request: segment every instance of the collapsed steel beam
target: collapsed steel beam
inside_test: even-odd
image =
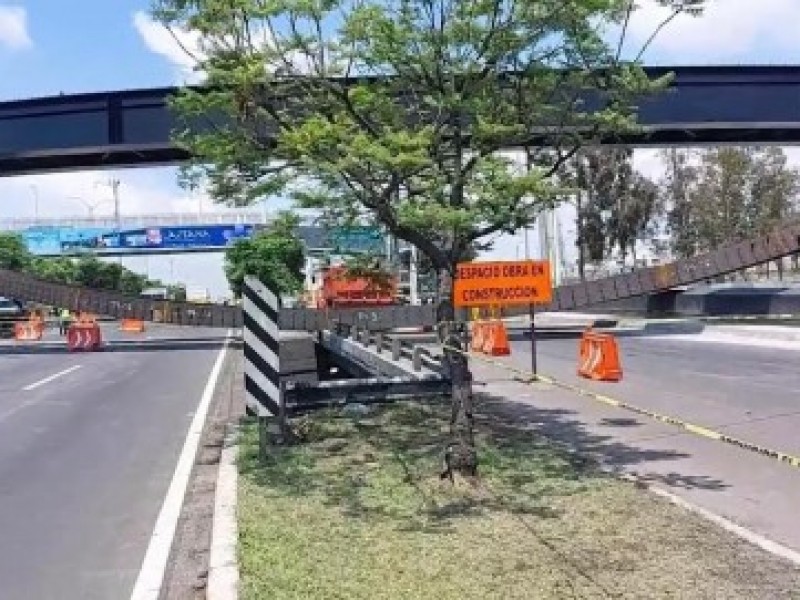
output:
[[[538,308],[543,311],[573,310],[605,302],[667,291],[676,287],[707,280],[800,252],[800,222],[779,227],[767,234],[748,240],[735,242],[698,256],[602,279],[561,286],[555,289],[552,303]],[[213,327],[242,327],[242,314],[240,307],[150,300],[127,296],[119,293],[43,281],[23,273],[0,269],[0,294],[34,302],[119,318],[131,317],[174,324]],[[300,308],[282,309],[279,317],[281,329],[310,331],[333,330],[341,323],[373,331],[401,328],[434,326],[436,319],[434,305],[420,306],[398,306],[370,309],[319,310]],[[526,308],[515,312],[528,314]],[[506,311],[510,315],[516,311]]]

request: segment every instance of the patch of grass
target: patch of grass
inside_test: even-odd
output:
[[[561,450],[517,424],[499,417],[482,419],[479,426],[480,483],[473,485],[458,479],[456,485],[440,481],[441,453],[447,439],[446,404],[400,404],[382,408],[364,417],[351,417],[338,412],[317,413],[308,420],[308,440],[301,445],[273,449],[266,465],[257,460],[258,433],[253,422],[246,425],[241,439],[239,505],[239,556],[243,599],[434,599],[691,598],[800,598],[800,573],[696,517],[629,484],[604,475],[577,456]]]

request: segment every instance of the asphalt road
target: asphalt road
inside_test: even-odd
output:
[[[146,334],[124,336],[108,327],[106,337],[130,342],[102,352],[69,354],[58,348],[34,352],[0,346],[0,596],[3,600],[78,599],[127,599],[130,595],[189,426],[226,331],[151,326]],[[158,338],[175,340],[159,345]],[[204,339],[194,344],[190,339],[199,336]]]
[[[613,384],[589,381],[576,376],[577,340],[547,340],[538,344],[538,362],[542,372],[583,386],[658,412],[682,418],[758,444],[800,456],[800,352],[751,346],[745,344],[697,343],[686,341],[670,341],[666,336],[661,338],[631,337],[618,337],[624,380]],[[529,343],[514,343],[515,359],[521,366],[530,363]]]
[[[536,428],[598,458],[610,466],[634,474],[716,514],[722,515],[754,532],[800,552],[800,529],[797,525],[797,500],[800,496],[800,470],[753,452],[693,434],[681,429],[623,409],[612,407],[555,387],[542,384],[527,385],[514,381],[507,371],[474,360],[475,376],[487,384],[480,391],[517,401],[521,418],[529,419]],[[539,372],[665,415],[711,428],[778,451],[800,455],[800,343],[792,349],[659,338],[619,337],[624,379],[618,383],[593,382],[576,376],[578,340],[543,340],[538,347]],[[529,342],[512,342],[512,356],[501,360],[526,369],[530,365]]]

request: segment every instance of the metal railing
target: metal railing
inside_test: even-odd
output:
[[[99,216],[95,217],[77,216],[69,216],[50,218],[20,218],[0,219],[0,230],[7,231],[20,231],[37,227],[55,228],[60,227],[95,228],[114,228],[118,226],[128,228],[141,228],[167,226],[228,224],[264,224],[272,220],[274,216],[270,214],[265,215],[263,211],[235,211],[225,212],[219,211],[203,213],[168,213],[125,215],[117,219],[112,216]]]

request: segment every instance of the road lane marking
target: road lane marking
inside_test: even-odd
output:
[[[228,329],[228,336],[218,354],[208,379],[190,426],[165,498],[157,518],[142,565],[130,597],[131,600],[155,600],[159,598],[177,524],[182,508],[185,494],[196,456],[206,417],[224,361],[232,332]]]
[[[81,365],[73,365],[73,366],[51,375],[29,385],[24,387],[22,391],[31,391],[56,379],[63,376],[73,372],[81,368]]]

